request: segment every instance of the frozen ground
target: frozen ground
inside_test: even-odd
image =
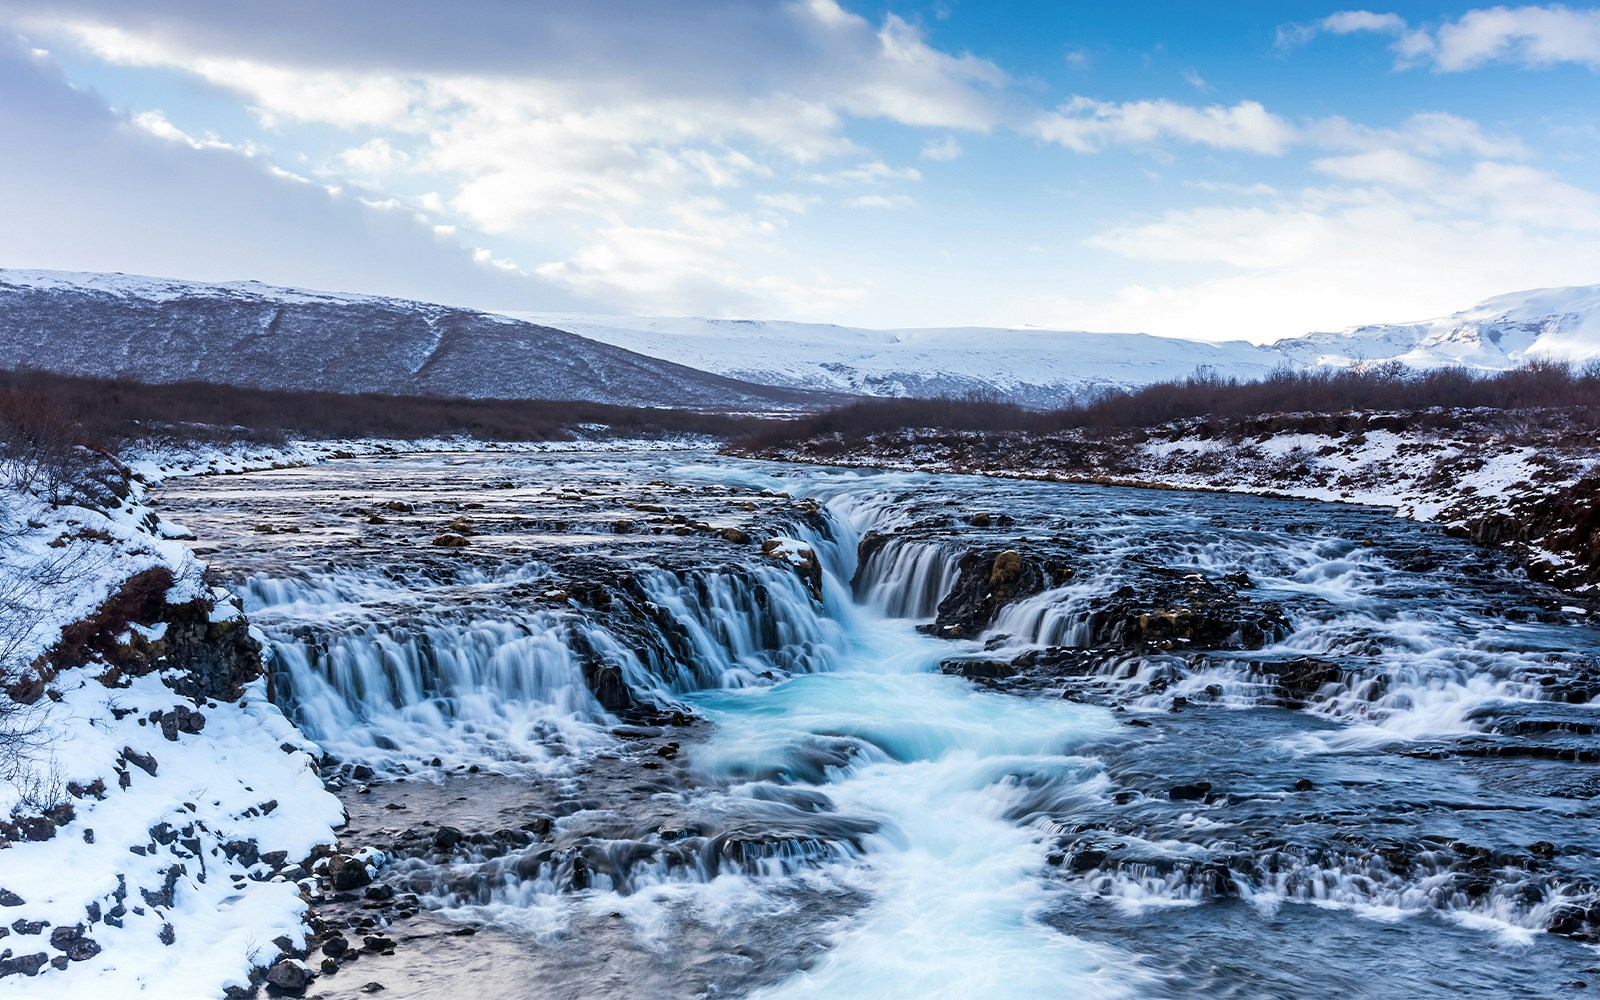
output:
[[[1583,512],[1591,510],[1596,477],[1600,474],[1600,443],[1592,433],[1570,427],[1560,413],[1464,412],[1418,419],[1416,415],[1369,414],[1344,429],[1322,429],[1315,415],[1285,415],[1274,428],[1222,430],[1199,421],[1182,421],[1159,428],[1098,434],[1075,431],[1052,435],[964,432],[904,431],[872,435],[862,443],[812,439],[762,452],[763,457],[909,470],[967,472],[1010,477],[1073,480],[1289,496],[1392,508],[1400,516],[1444,524],[1488,543],[1508,543],[1521,548],[1531,571],[1571,590],[1593,591],[1599,578]]]
[[[343,807],[324,789],[314,767],[317,753],[272,705],[259,678],[227,697],[187,697],[174,688],[195,689],[184,654],[189,639],[211,643],[247,627],[229,596],[204,584],[201,566],[143,501],[138,482],[128,482],[128,495],[106,504],[52,504],[15,488],[0,492],[0,662],[13,693],[25,704],[3,720],[16,752],[5,759],[0,793],[0,917],[0,997],[220,997],[229,986],[246,986],[252,965],[271,964],[282,946],[304,939],[297,864],[320,845],[332,845]],[[141,609],[128,614],[134,588],[164,586]],[[233,636],[242,651],[254,646]]]

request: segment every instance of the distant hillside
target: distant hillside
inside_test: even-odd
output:
[[[1285,362],[1281,354],[1244,342],[1208,343],[1134,334],[979,328],[873,330],[832,325],[769,321],[599,316],[578,314],[516,314],[632,351],[749,381],[807,389],[889,397],[956,397],[972,394],[995,395],[1028,407],[1061,406],[1108,388],[1130,388],[1204,372],[1247,380],[1260,378]]]
[[[1600,358],[1600,285],[1501,295],[1445,318],[1291,337],[1270,345],[1189,341],[1138,334],[973,328],[877,330],[791,322],[549,314],[496,314],[398,299],[275,288],[254,282],[212,284],[109,274],[0,270],[0,368],[32,367],[56,373],[96,377],[129,376],[151,382],[200,381],[268,389],[468,398],[573,399],[622,405],[751,411],[817,409],[858,397],[996,397],[1033,408],[1054,408],[1112,391],[1185,378],[1196,373],[1253,382],[1278,369],[1336,368],[1393,360],[1418,368],[1456,366],[1493,371],[1541,358],[1580,362]]]
[[[1271,347],[1297,364],[1346,366],[1354,363],[1396,360],[1415,368],[1454,366],[1500,371],[1536,359],[1584,363],[1600,356],[1600,285],[1516,292],[1490,298],[1473,307],[1443,318],[1406,323],[1366,325],[1335,333],[1316,333],[1279,341]]]
[[[1504,294],[1446,318],[1411,323],[1368,325],[1341,332],[1300,335],[1262,346],[1241,342],[1210,343],[1136,334],[989,328],[879,330],[789,322],[551,314],[517,314],[635,352],[754,382],[884,397],[995,395],[1025,406],[1051,407],[1069,404],[1106,389],[1130,389],[1200,373],[1249,382],[1280,368],[1344,367],[1393,359],[1418,368],[1453,366],[1499,371],[1538,358],[1583,362],[1600,356],[1600,285]]]
[[[838,402],[840,397],[749,384],[586,339],[571,333],[499,315],[398,299],[286,289],[250,282],[213,284],[109,274],[0,270],[0,368],[24,367],[64,374],[105,377],[130,376],[149,382],[199,381],[269,389],[483,398],[583,400],[623,405],[762,410],[806,408]]]

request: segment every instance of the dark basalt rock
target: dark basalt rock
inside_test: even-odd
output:
[[[1343,683],[1344,670],[1333,662],[1311,657],[1303,657],[1281,663],[1263,665],[1263,669],[1271,673],[1287,707],[1301,707],[1310,702],[1315,694],[1327,685]]]
[[[44,952],[0,959],[0,979],[14,974],[18,974],[30,977],[36,976],[50,960],[50,956]]]
[[[327,870],[333,886],[336,890],[345,891],[366,886],[372,881],[365,864],[356,859],[343,855],[334,855],[329,861]]]
[[[1015,549],[991,550],[968,551],[958,562],[956,583],[939,605],[935,622],[921,629],[929,634],[946,638],[956,638],[977,635],[986,629],[1005,605],[1065,582],[1072,574],[1072,567],[1062,562],[1024,555]]]
[[[1093,601],[1086,621],[1090,638],[1087,645],[1135,650],[1154,649],[1257,649],[1290,633],[1291,627],[1281,609],[1242,598],[1234,586],[1197,574],[1159,568],[1109,596]]]
[[[271,989],[290,995],[302,995],[314,978],[314,973],[300,961],[288,958],[283,958],[273,965],[265,977],[266,982]]]
[[[180,705],[169,711],[157,710],[148,715],[149,721],[159,726],[164,738],[176,743],[179,733],[196,734],[202,732],[206,721],[204,714],[191,710],[188,706]]]
[[[1009,662],[993,660],[948,660],[942,662],[940,669],[943,674],[963,677],[971,680],[1000,679],[1011,677],[1016,673],[1016,668]]]
[[[624,712],[633,706],[635,702],[633,695],[624,678],[620,666],[610,663],[590,661],[584,664],[584,675],[587,686],[604,709],[614,713]]]

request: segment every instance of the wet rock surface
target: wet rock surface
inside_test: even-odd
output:
[[[1508,561],[1432,531],[1337,507],[1124,491],[951,480],[888,481],[867,498],[845,493],[832,512],[764,490],[622,476],[491,473],[479,461],[385,480],[381,461],[356,474],[283,472],[285,492],[220,498],[217,518],[284,525],[269,556],[215,542],[211,559],[245,577],[274,644],[276,696],[312,726],[335,700],[316,681],[344,683],[324,775],[351,813],[340,847],[302,873],[319,919],[306,955],[317,995],[447,996],[471,980],[488,996],[513,996],[533,976],[558,997],[738,995],[821,963],[843,922],[873,910],[871,894],[812,876],[831,867],[868,869],[900,832],[832,792],[861,761],[929,768],[938,759],[912,721],[850,713],[757,760],[721,762],[693,692],[759,686],[829,668],[831,633],[819,600],[851,567],[828,548],[860,531],[853,588],[862,605],[904,620],[906,642],[937,647],[938,683],[972,696],[1103,714],[1121,724],[1087,744],[1016,747],[985,760],[999,778],[978,805],[940,827],[953,838],[994,811],[1037,837],[1050,926],[1130,952],[1168,995],[1320,998],[1332,982],[1358,994],[1386,964],[1385,935],[1402,942],[1394,976],[1406,996],[1549,997],[1584,977],[1597,924],[1595,717],[1595,635],[1560,594],[1527,582]],[[1489,926],[1538,940],[1520,975],[1492,962]],[[475,715],[470,692],[495,683],[561,711],[519,717],[512,699]],[[726,920],[681,891],[719,878],[748,892]],[[563,653],[497,661],[494,652],[542,645]],[[1252,967],[1239,941],[1283,949]],[[796,536],[809,540],[811,567],[787,555]],[[1419,955],[1451,966],[1430,980]],[[206,535],[203,510],[177,514]],[[432,546],[448,530],[470,545]]]
[[[1201,519],[1190,539],[1169,531],[1178,501],[1121,509],[1118,518],[1152,522],[1130,546],[1127,533],[1080,531],[1056,510],[1014,501],[1007,531],[941,512],[938,496],[897,497],[898,531],[879,529],[863,541],[856,593],[867,599],[892,575],[914,590],[930,577],[953,580],[921,631],[967,645],[940,663],[941,672],[992,690],[1033,698],[1064,698],[1112,707],[1138,737],[1094,749],[1113,781],[1102,804],[1025,813],[1017,818],[1058,830],[1048,861],[1057,878],[1111,908],[1182,902],[1216,905],[1263,895],[1349,907],[1479,914],[1582,943],[1600,933],[1600,850],[1584,830],[1596,817],[1596,664],[1583,639],[1560,632],[1584,620],[1565,596],[1524,579],[1509,558],[1454,545],[1437,532],[1379,533],[1365,527],[1339,539],[1341,524],[1301,528],[1314,557],[1264,554],[1242,544],[1226,558],[1228,534],[1245,544],[1264,538],[1253,524]],[[1431,740],[1399,728],[1352,743],[1338,722],[1374,725],[1420,712],[1420,698],[1456,684],[1498,685],[1503,697],[1485,699],[1444,728],[1467,730]],[[1103,908],[1064,909],[1062,927],[1113,940]]]
[[[803,968],[823,952],[829,927],[867,902],[857,893],[774,884],[773,900],[788,916],[779,924],[758,921],[733,925],[701,917],[689,906],[670,909],[671,948],[643,947],[636,927],[624,913],[580,904],[597,887],[632,894],[675,879],[704,880],[725,872],[792,871],[856,853],[871,821],[837,814],[831,803],[770,784],[743,801],[715,801],[716,788],[683,763],[704,726],[684,717],[678,725],[624,725],[613,750],[592,757],[575,770],[545,779],[442,771],[368,783],[344,780],[355,768],[330,762],[329,770],[349,813],[339,852],[329,856],[309,897],[316,914],[311,953],[322,965],[315,993],[326,998],[365,995],[376,980],[390,997],[449,997],[468,976],[481,996],[516,997],[530,980],[542,983],[540,996],[583,999],[622,995],[737,995]],[[573,920],[545,932],[504,927],[499,920],[532,892],[579,900]],[[338,875],[363,858],[377,860],[374,879],[342,885]]]

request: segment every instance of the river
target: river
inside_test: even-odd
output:
[[[787,466],[686,452],[449,454],[341,460],[314,467],[175,481],[156,493],[164,514],[188,525],[216,575],[241,596],[268,649],[274,698],[327,753],[324,771],[352,814],[345,847],[371,846],[400,905],[328,900],[324,914],[361,932],[419,930],[390,959],[371,955],[317,984],[323,996],[350,996],[379,969],[389,996],[664,997],[1559,997],[1598,985],[1596,806],[1600,635],[1556,593],[1529,582],[1498,555],[1375,510],[1242,496]]]

